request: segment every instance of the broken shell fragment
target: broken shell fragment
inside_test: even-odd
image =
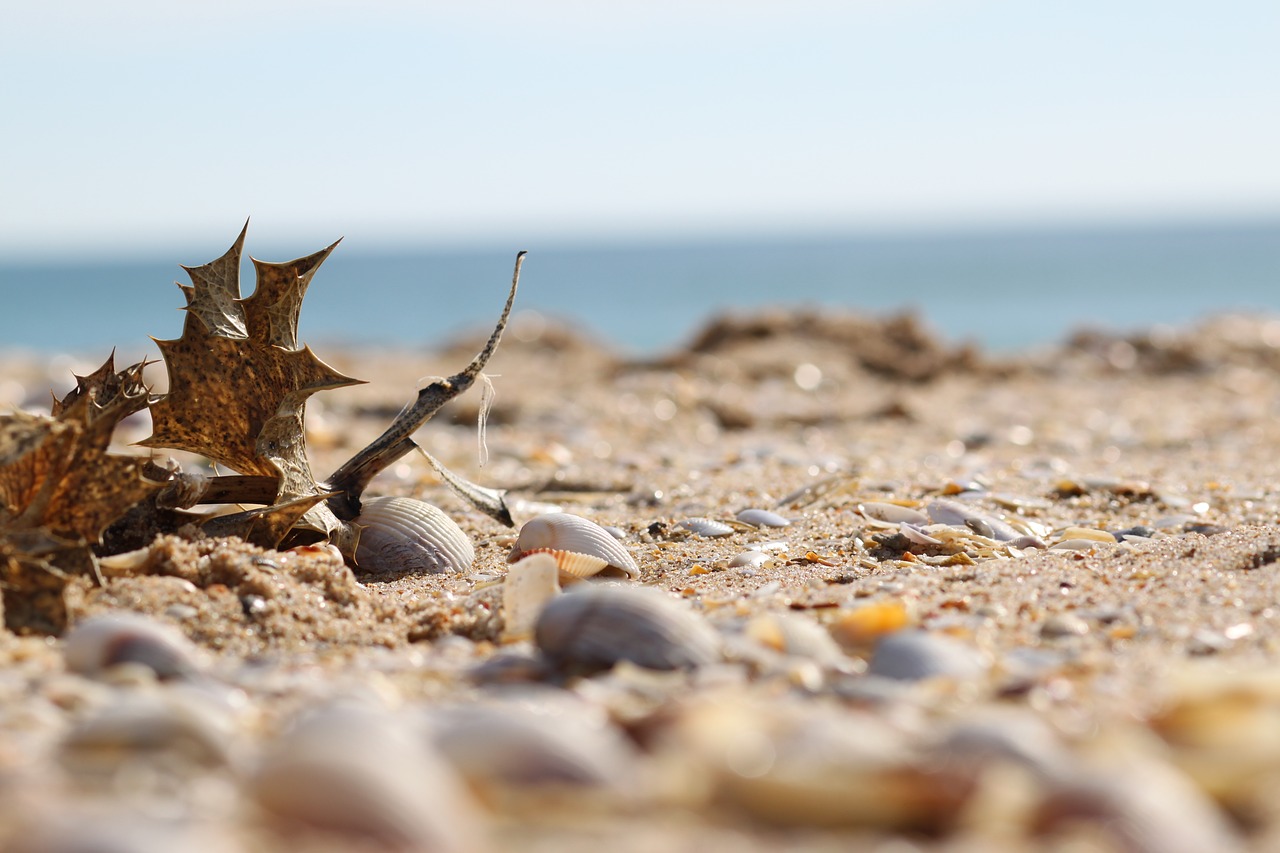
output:
[[[503,641],[515,641],[530,638],[538,617],[545,605],[561,591],[558,580],[559,570],[554,557],[545,553],[534,553],[512,565],[503,584],[503,598],[502,609],[505,625],[502,637]]]
[[[129,613],[119,613],[92,617],[74,626],[64,639],[63,653],[68,671],[95,678],[115,666],[129,663],[142,665],[152,670],[160,679],[188,677],[198,672],[198,651],[177,629],[142,616]]]
[[[692,668],[714,662],[720,657],[720,640],[715,631],[698,615],[681,603],[653,590],[610,585],[582,585],[548,603],[538,620],[535,631],[535,643],[552,664],[562,670],[587,673],[609,668],[623,660],[651,669],[668,670]]]
[[[600,574],[638,578],[640,574],[638,565],[620,542],[604,528],[588,519],[565,513],[549,513],[532,518],[522,527],[508,560],[513,562],[531,553],[545,552],[554,557],[561,574],[561,580],[567,582]]]
[[[939,499],[928,503],[927,512],[935,523],[963,526],[980,535],[999,541],[1010,541],[1018,538],[1024,534],[1008,523],[997,517],[980,512],[958,501]]]
[[[733,556],[728,562],[729,568],[759,568],[767,564],[775,559],[772,555],[759,550],[749,550]]]
[[[365,500],[356,522],[362,527],[355,553],[355,564],[364,571],[374,573],[402,572],[427,573],[463,572],[469,569],[475,557],[474,546],[465,533],[441,510],[426,502],[404,497],[380,497]]]
[[[892,503],[868,501],[858,505],[858,509],[864,517],[878,526],[895,527],[901,524],[911,524],[921,526],[930,524],[929,516],[912,508]]]

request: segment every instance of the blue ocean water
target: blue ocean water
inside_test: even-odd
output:
[[[383,343],[434,346],[459,334],[489,329],[505,297],[516,249],[528,249],[517,307],[564,319],[627,353],[654,354],[686,342],[714,313],[778,305],[837,309],[879,314],[914,309],[948,341],[970,340],[1000,352],[1059,341],[1079,326],[1132,330],[1160,323],[1180,324],[1226,311],[1280,312],[1280,221],[1212,225],[771,239],[601,247],[515,246],[499,250],[366,252],[341,244],[316,275],[302,310],[301,337],[310,344]],[[183,297],[172,282],[188,280],[177,263],[202,264],[221,254],[226,244],[213,242],[203,257],[0,265],[0,350],[16,347],[96,353],[117,345],[127,352],[145,351],[148,337],[176,337],[181,331]],[[273,261],[307,254],[327,244],[327,234],[286,254],[253,252]],[[252,290],[252,270],[246,261],[242,287],[246,296]]]

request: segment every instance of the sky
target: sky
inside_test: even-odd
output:
[[[252,216],[258,243],[313,246],[343,236],[352,248],[560,243],[1070,223],[1280,216],[1280,4],[1272,0],[953,0],[504,2],[223,0],[209,3],[0,0],[0,260],[168,252],[171,247],[222,245]]]

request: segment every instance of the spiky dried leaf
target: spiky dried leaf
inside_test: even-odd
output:
[[[112,434],[119,421],[146,405],[147,391],[141,380],[142,363],[116,373],[112,357],[89,377],[78,377],[78,386],[54,406],[54,417],[17,412],[0,416],[0,586],[5,592],[5,623],[11,630],[57,632],[66,623],[62,592],[71,577],[94,574],[95,566],[91,546],[99,541],[104,529],[133,506],[161,487],[163,470],[150,464],[150,460],[107,453]]]
[[[181,338],[157,342],[170,377],[170,393],[152,405],[153,433],[142,445],[184,450],[203,455],[242,474],[279,478],[274,502],[283,503],[320,493],[306,455],[303,425],[305,402],[315,392],[359,383],[321,362],[308,347],[298,345],[297,326],[301,304],[313,275],[334,246],[304,258],[279,264],[254,261],[258,282],[252,297],[240,299],[239,268],[245,232],[217,262],[189,269],[193,285],[181,288],[186,295],[188,315]]]

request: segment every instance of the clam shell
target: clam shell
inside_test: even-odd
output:
[[[192,696],[167,691],[154,693],[121,693],[109,704],[76,723],[60,744],[59,752],[62,765],[79,776],[106,776],[125,768],[131,763],[148,761],[164,765],[169,772],[182,771],[193,774],[199,769],[220,767],[231,763],[230,747],[233,741],[234,721],[215,706]]]
[[[592,791],[615,794],[624,800],[635,794],[637,758],[635,747],[605,718],[566,706],[544,707],[531,695],[513,701],[489,704],[478,703],[431,711],[427,725],[436,748],[463,778],[488,801],[510,794],[533,793],[539,806],[547,805],[547,795],[555,791]]]
[[[378,497],[363,501],[361,512],[356,521],[362,527],[355,554],[356,565],[362,570],[375,573],[396,572],[430,573],[463,572],[469,569],[475,558],[474,546],[465,533],[441,510],[425,502],[406,497]]]
[[[92,617],[74,626],[67,634],[63,642],[63,655],[68,670],[82,675],[97,676],[114,666],[127,663],[140,664],[149,668],[161,679],[191,676],[199,670],[198,650],[177,629],[136,614],[121,613]]]
[[[755,508],[748,508],[737,513],[736,520],[757,527],[785,527],[791,524],[790,520],[780,515],[767,510]]]
[[[460,853],[479,849],[477,809],[462,783],[442,758],[399,718],[369,708],[332,706],[306,714],[275,739],[247,784],[249,794],[268,819],[289,826],[300,826],[349,841],[340,849],[372,849]]]
[[[584,584],[553,600],[544,608],[535,629],[535,642],[547,659],[560,670],[588,673],[608,668],[624,660],[650,669],[667,670],[691,668],[714,662],[720,657],[720,640],[715,631],[698,615],[681,603],[653,590],[612,585],[588,585]]]
[[[521,529],[514,547],[508,559],[514,561],[532,552],[547,551],[555,557],[563,580],[589,577],[611,568],[631,578],[638,578],[640,574],[638,565],[622,544],[604,528],[588,519],[565,513],[549,513],[532,518]]]

